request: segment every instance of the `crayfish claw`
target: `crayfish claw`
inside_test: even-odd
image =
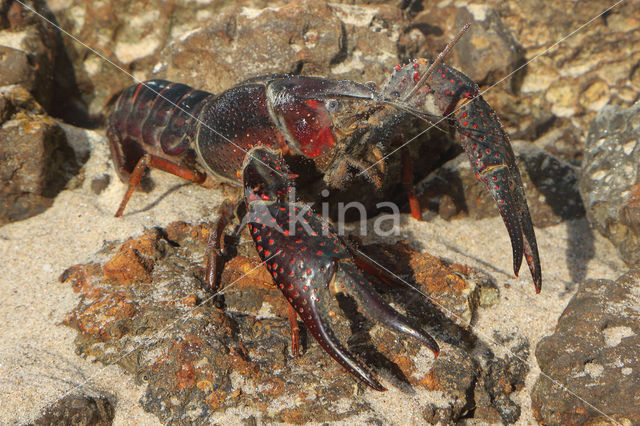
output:
[[[523,233],[521,222],[521,216],[518,210],[519,203],[515,200],[518,198],[510,188],[511,181],[509,173],[508,167],[504,165],[490,166],[478,175],[478,180],[482,182],[497,203],[498,210],[503,219],[509,235],[511,242],[513,254],[513,264],[514,274],[518,276],[522,261],[524,248]]]
[[[330,325],[329,316],[325,309],[311,301],[310,305],[307,309],[308,315],[301,315],[306,326],[310,332],[326,352],[348,371],[373,389],[379,391],[386,391],[385,387],[379,383],[370,369],[353,356],[340,342],[336,337]]]
[[[513,253],[513,269],[517,277],[524,256],[530,269],[537,294],[541,289],[541,270],[535,234],[525,195],[522,181],[508,136],[495,113],[484,99],[478,94],[476,87],[470,86],[471,100],[462,106],[456,114],[456,120],[463,148],[476,172],[476,176],[495,200],[510,237]]]
[[[291,180],[280,153],[266,148],[256,147],[247,154],[243,174],[248,225],[259,255],[266,265],[276,284],[309,331],[326,352],[351,373],[373,389],[380,391],[386,390],[378,381],[370,369],[349,352],[337,338],[331,327],[331,313],[329,309],[336,293],[346,293],[355,299],[364,315],[394,331],[400,332],[417,340],[429,348],[437,355],[440,349],[434,339],[426,333],[412,326],[406,318],[384,302],[365,278],[364,273],[356,264],[357,260],[346,245],[327,222],[307,205],[290,199]]]
[[[336,274],[332,284],[333,292],[341,292],[350,295],[358,304],[358,308],[369,320],[379,323],[390,330],[399,332],[411,337],[424,345],[432,351],[437,358],[439,352],[439,347],[436,341],[427,333],[411,325],[407,318],[388,305],[373,288],[372,283],[368,281],[359,268],[354,265],[344,262],[340,262],[337,268]]]

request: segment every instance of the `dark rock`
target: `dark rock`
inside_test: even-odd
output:
[[[587,212],[587,217],[594,227],[617,247],[624,261],[631,266],[640,264],[640,142],[640,121],[638,117],[640,110],[640,103],[631,108],[605,107],[592,123],[587,141],[584,165],[580,181],[580,190]]]
[[[0,91],[0,95],[3,112],[1,115],[6,118],[0,129],[0,224],[27,218],[43,211],[52,204],[53,198],[76,172],[78,167],[73,150],[67,145],[65,136],[62,130],[50,117],[43,113],[42,109],[26,91],[18,86],[7,86]]]
[[[0,25],[0,86],[17,84],[29,91],[40,105],[49,112],[53,109],[54,89],[54,73],[56,58],[56,39],[54,35],[56,30],[42,19],[31,12],[19,2],[6,2],[1,12],[6,12],[4,25]],[[44,5],[38,1],[26,1],[28,7],[34,8],[42,14]]]
[[[489,352],[486,354],[482,363],[481,376],[476,384],[475,397],[476,405],[473,418],[496,424],[501,421],[506,424],[513,424],[520,418],[521,408],[510,398],[510,394],[515,391],[520,391],[524,386],[526,376],[529,371],[529,343],[527,339],[514,334],[505,336],[496,334],[493,339],[496,343],[509,350],[502,359]]]
[[[215,421],[217,414],[233,407],[252,410],[259,421],[294,422],[347,420],[368,413],[373,417],[387,418],[372,407],[371,392],[333,361],[302,328],[302,356],[291,358],[287,303],[256,256],[251,245],[243,244],[248,236],[244,235],[238,250],[239,256],[230,260],[224,269],[220,293],[214,298],[203,289],[203,255],[209,236],[209,226],[174,223],[163,229],[155,229],[136,239],[131,239],[118,248],[107,247],[103,254],[112,258],[103,265],[95,263],[71,267],[59,278],[80,294],[80,303],[68,316],[65,323],[79,331],[76,341],[78,353],[107,364],[117,363],[147,386],[141,405],[167,422]],[[409,318],[419,324],[428,324],[429,330],[440,342],[442,354],[434,361],[430,352],[365,319],[348,299],[334,299],[326,309],[335,313],[331,321],[338,337],[379,374],[409,397],[415,393],[420,395],[414,414],[428,421],[454,422],[471,408],[474,386],[480,373],[464,341],[468,340],[468,332],[420,298],[379,285],[384,297],[405,312]],[[462,265],[450,265],[413,251],[407,245],[363,247],[367,252],[410,277],[422,292],[431,292],[468,321],[471,316],[474,283],[466,281],[477,274]],[[293,406],[281,401],[297,401]]]
[[[554,334],[541,340],[536,349],[536,355],[541,372],[532,394],[532,407],[538,420],[547,424],[607,424],[615,421],[621,424],[638,424],[640,420],[640,361],[638,349],[640,345],[640,297],[638,291],[640,287],[640,271],[634,270],[614,280],[589,280],[581,284],[558,321]]]
[[[104,396],[68,395],[44,409],[40,417],[32,423],[39,426],[58,425],[89,426],[110,426],[113,422],[115,409],[109,397]]]
[[[504,25],[497,10],[488,5],[471,5],[463,7],[450,5],[443,7],[428,7],[418,13],[405,28],[398,44],[404,61],[419,57],[432,58],[438,54],[455,34],[467,23],[471,23],[471,27],[456,45],[446,61],[458,68],[479,84],[492,84],[505,77],[519,65],[524,62],[524,56],[514,37]]]
[[[575,167],[528,143],[513,143],[522,176],[528,203],[534,225],[540,227],[554,225],[566,220],[584,217],[584,209],[577,186],[577,171]],[[499,215],[495,202],[478,181],[465,155],[461,155],[448,162],[417,185],[416,188],[422,207],[438,211],[441,216],[447,219],[462,215],[468,215],[473,218],[477,219]]]

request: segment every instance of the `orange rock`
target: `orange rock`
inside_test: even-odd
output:
[[[82,264],[73,266],[64,271],[59,278],[60,283],[65,283],[70,282],[74,291],[90,298],[95,298],[103,291],[94,285],[98,283],[98,278],[101,273],[101,268],[99,264],[95,263],[90,263],[88,264]]]
[[[419,385],[423,386],[429,390],[435,391],[438,390],[443,390],[443,389],[435,373],[432,368],[422,379],[421,378],[418,382]]]
[[[193,387],[196,383],[196,377],[197,375],[194,367],[192,363],[187,363],[182,365],[181,369],[177,371],[176,376],[176,386],[178,390],[187,389]]]
[[[104,279],[112,281],[121,284],[126,284],[138,282],[150,282],[155,259],[158,257],[157,248],[157,242],[160,236],[157,231],[151,231],[137,239],[130,239],[123,243],[113,257],[103,265]]]
[[[226,399],[227,395],[224,391],[220,390],[216,390],[211,393],[205,398],[205,402],[212,408],[212,410],[216,411],[221,408]]]

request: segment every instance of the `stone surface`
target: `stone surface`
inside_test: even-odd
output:
[[[566,159],[580,158],[581,143],[596,112],[605,104],[631,105],[638,97],[639,89],[636,66],[640,52],[634,31],[638,26],[637,2],[623,2],[605,16],[580,29],[557,48],[553,45],[602,12],[605,6],[597,0],[582,2],[580,8],[568,15],[563,5],[555,4],[541,10],[536,2],[524,1],[513,5],[495,0],[462,6],[456,4],[413,1],[378,3],[353,1],[335,2],[294,1],[289,3],[246,0],[240,2],[179,0],[167,5],[159,1],[144,4],[123,0],[106,4],[72,0],[56,0],[47,3],[59,24],[83,42],[86,47],[64,38],[66,60],[73,68],[74,86],[93,116],[101,115],[106,101],[133,81],[122,70],[138,78],[170,77],[218,92],[248,77],[269,72],[294,72],[381,83],[394,64],[420,56],[434,57],[465,22],[472,22],[472,28],[446,60],[479,82],[485,88],[492,86],[485,96],[498,112],[514,137],[532,141],[556,129],[566,129],[571,136],[557,154]],[[118,69],[89,50],[87,46],[101,52],[123,70]]]
[[[26,7],[17,2],[3,2],[0,24],[0,86],[13,85],[19,85],[32,93],[37,102],[50,112],[53,106],[56,82],[53,76],[55,71],[57,54],[57,41],[55,28],[29,11],[27,7],[34,8],[41,13],[45,13],[45,6],[39,1],[28,1]]]
[[[399,40],[399,45],[404,61],[419,57],[433,58],[441,51],[450,39],[467,23],[471,23],[471,27],[464,36],[456,45],[446,61],[457,67],[479,84],[493,84],[503,78],[523,62],[523,54],[515,38],[504,25],[497,9],[492,6],[476,4],[461,7],[456,4],[450,4],[439,7],[430,7],[424,4],[424,9],[413,17]]]
[[[88,426],[110,426],[113,422],[115,409],[113,404],[107,396],[97,396],[77,395],[73,394],[64,397],[55,403],[47,407],[43,410],[42,415],[32,423],[38,426],[59,425]]]
[[[78,354],[108,364],[116,363],[136,377],[138,382],[147,386],[142,406],[166,422],[215,421],[217,414],[237,407],[260,421],[294,422],[327,421],[369,418],[389,419],[388,414],[375,410],[372,404],[378,393],[367,388],[346,372],[322,350],[312,337],[302,328],[302,355],[297,358],[291,358],[287,305],[279,290],[273,286],[269,273],[259,262],[251,245],[241,242],[237,255],[228,262],[222,274],[220,291],[215,296],[203,290],[203,254],[209,235],[209,225],[190,225],[178,221],[163,229],[152,229],[139,238],[129,240],[118,247],[107,244],[99,255],[105,262],[77,265],[64,272],[60,279],[80,294],[80,303],[68,316],[65,323],[79,331],[76,340]],[[395,270],[440,304],[435,307],[412,295],[381,285],[377,286],[387,300],[403,311],[414,322],[426,325],[442,346],[440,355],[435,361],[429,351],[366,320],[348,298],[333,301],[330,309],[336,313],[331,322],[339,338],[392,386],[404,389],[403,395],[415,404],[413,415],[430,422],[455,422],[474,405],[474,390],[479,377],[484,377],[477,364],[496,365],[493,354],[486,349],[477,361],[465,342],[472,340],[467,329],[456,325],[455,318],[468,323],[476,306],[472,301],[482,276],[463,265],[449,264],[411,250],[405,243],[392,246],[376,245],[362,248],[374,258]],[[518,386],[504,385],[499,390],[492,384],[486,385],[487,405],[502,414],[505,410],[493,402],[509,396]],[[498,371],[506,371],[504,365],[492,369],[491,377],[500,382]],[[507,418],[516,419],[520,413],[516,411]]]
[[[381,84],[387,77],[398,59],[396,43],[402,20],[401,9],[386,5],[366,6],[351,6],[312,1],[292,2],[279,8],[230,10],[227,14],[218,15],[208,24],[187,34],[168,46],[161,54],[161,59],[153,74],[196,86],[217,93],[251,77],[272,73],[287,73],[322,76],[366,82],[371,81]]]
[[[472,21],[471,37],[463,38],[447,61],[472,77],[491,86],[484,96],[498,113],[513,138],[534,141],[549,132],[564,129],[569,136],[555,154],[566,160],[580,159],[583,143],[590,124],[598,110],[605,104],[631,106],[638,98],[636,63],[640,57],[640,48],[637,42],[638,12],[640,5],[634,2],[622,2],[606,14],[583,26],[587,22],[599,16],[608,6],[596,0],[581,2],[581,7],[567,14],[565,3],[556,3],[543,8],[536,1],[506,2],[491,0],[486,2],[459,7],[457,3],[442,3],[412,2],[417,13],[409,13],[409,22],[399,38],[399,48],[405,58],[435,54],[446,42],[446,34],[454,34],[466,21]],[[566,37],[559,48],[553,44]],[[432,44],[441,46],[433,50]]]
[[[565,220],[583,217],[585,213],[578,189],[578,170],[570,164],[529,143],[515,142],[514,148],[523,180],[527,200],[534,225],[538,227],[544,227],[556,224]],[[477,219],[499,215],[494,199],[488,194],[477,180],[466,156],[460,155],[432,173],[415,187],[423,208],[434,210],[447,219],[454,218],[460,215],[468,215]]]
[[[42,109],[26,90],[18,86],[4,86],[0,91],[1,126],[0,131],[0,224],[27,218],[39,213],[51,205],[55,196],[66,184],[77,171],[78,165],[74,153],[67,144],[63,131]]]
[[[584,202],[589,220],[598,231],[611,240],[620,252],[622,258],[629,266],[640,265],[640,120],[637,116],[640,112],[640,103],[631,108],[606,107],[598,115],[591,126],[585,150],[585,160],[580,181],[580,192]]]
[[[615,280],[589,280],[581,284],[558,321],[554,334],[540,341],[536,349],[536,355],[542,374],[538,379],[532,395],[532,407],[538,420],[547,424],[609,424],[614,420],[622,424],[638,424],[640,420],[640,341],[640,271],[633,270]],[[564,389],[556,384],[561,383]]]
[[[503,335],[494,332],[493,340],[508,350],[504,357],[498,357],[489,353],[481,371],[481,376],[476,384],[475,393],[476,408],[474,414],[474,418],[493,424],[501,422],[505,424],[514,424],[521,416],[521,407],[509,396],[515,391],[519,391],[524,387],[526,375],[529,371],[529,364],[525,361],[529,358],[530,346],[528,340],[514,333]]]

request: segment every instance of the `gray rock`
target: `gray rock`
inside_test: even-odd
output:
[[[239,8],[217,16],[207,25],[186,35],[172,43],[162,52],[157,75],[196,86],[217,93],[251,77],[272,73],[288,73],[321,76],[365,82],[374,81],[379,85],[388,77],[398,60],[396,42],[402,21],[402,14],[399,8],[384,5],[368,6],[350,6],[323,2],[305,0],[293,2],[278,8],[253,9]]]
[[[67,145],[64,133],[52,118],[47,115],[26,90],[18,86],[5,86],[0,92],[3,121],[0,128],[0,224],[27,218],[43,211],[51,205],[55,196],[67,183],[78,167],[73,150]]]
[[[585,159],[579,185],[589,221],[601,234],[610,239],[618,249],[624,261],[631,266],[640,265],[640,108],[640,103],[630,108],[623,108],[615,106],[605,107],[597,116],[591,125],[585,151]]]
[[[108,396],[99,396],[77,395],[73,394],[66,396],[54,403],[44,409],[40,417],[35,420],[33,424],[38,426],[53,425],[95,426],[107,426],[113,423],[115,408]]]
[[[7,14],[0,17],[0,22],[3,17],[6,21],[5,25],[0,25],[0,86],[17,84],[28,90],[45,110],[50,111],[53,106],[54,94],[54,72],[56,57],[56,46],[55,29],[39,17],[30,12],[18,2],[11,2],[2,8]],[[36,9],[40,13],[44,13],[44,5],[37,1],[27,1],[28,6]]]
[[[503,358],[497,357],[490,351],[480,358],[481,368],[481,375],[476,385],[474,397],[476,406],[473,419],[495,424],[501,422],[508,424],[514,424],[521,416],[521,407],[509,397],[512,392],[521,390],[524,386],[526,376],[529,371],[529,366],[528,362],[530,350],[530,346],[527,339],[516,334],[502,335],[494,332],[493,340],[509,350]]]
[[[612,418],[622,424],[640,424],[640,312],[640,270],[635,269],[615,280],[590,280],[583,282],[558,321],[554,334],[541,340],[536,349],[536,355],[542,374],[538,379],[532,394],[532,407],[538,420],[547,424],[609,424]]]

